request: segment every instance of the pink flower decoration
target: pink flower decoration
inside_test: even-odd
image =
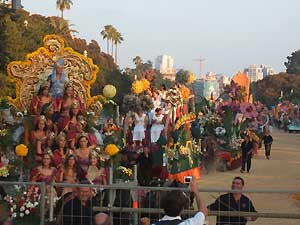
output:
[[[256,108],[254,104],[249,103],[245,102],[246,103],[241,103],[241,104],[240,108],[242,113],[243,113],[246,118],[251,119],[255,119],[258,115],[258,111],[257,113]]]

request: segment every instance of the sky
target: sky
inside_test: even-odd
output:
[[[294,0],[156,0],[73,0],[74,4],[69,11],[65,11],[65,18],[73,25],[73,29],[79,31],[78,37],[87,39],[89,41],[93,39],[98,41],[102,50],[106,52],[106,42],[102,40],[100,32],[106,24],[111,24],[121,32],[125,40],[119,47],[118,60],[120,68],[129,67],[134,67],[132,60],[137,55],[141,56],[144,61],[149,60],[154,61],[157,56],[163,54],[172,55],[176,69],[184,68],[199,74],[199,66],[195,59],[204,57],[203,74],[210,71],[231,76],[248,66],[252,64],[266,64],[271,66],[278,72],[285,70],[284,64],[286,57],[296,50],[300,49],[300,0]],[[60,12],[56,8],[56,0],[22,0],[23,8],[34,14],[41,14],[47,16],[59,16]]]

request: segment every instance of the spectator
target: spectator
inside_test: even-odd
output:
[[[191,189],[194,193],[196,197],[197,204],[199,212],[193,217],[186,220],[182,220],[180,216],[181,213],[188,202],[188,199],[186,195],[181,191],[177,191],[177,190],[166,193],[166,194],[162,199],[162,207],[165,211],[165,215],[159,222],[155,222],[151,225],[166,225],[170,224],[175,225],[203,225],[205,221],[205,215],[207,215],[207,210],[205,206],[199,191],[198,190],[196,178],[195,180],[193,176],[193,179],[191,185]]]
[[[109,215],[108,215],[104,213],[99,213],[95,215],[94,220],[94,225],[110,225],[110,219]]]
[[[267,129],[264,136],[263,136],[262,140],[264,141],[265,149],[265,155],[268,160],[270,159],[270,156],[271,146],[273,142],[273,140],[272,135],[271,135],[269,130]]]
[[[153,159],[152,155],[148,146],[145,146],[143,149],[143,153],[140,154],[137,160],[138,164],[138,181],[141,186],[147,186],[149,185],[151,180],[152,180],[152,173]]]
[[[90,187],[81,187],[79,188],[78,189],[78,193],[77,197],[74,198],[66,203],[63,208],[62,223],[60,224],[67,225],[91,225],[93,224],[92,205],[92,192]],[[87,181],[83,181],[80,183],[85,184],[89,184],[89,182]]]
[[[246,163],[247,165],[247,171],[249,174],[251,167],[251,161],[253,154],[255,150],[255,147],[253,141],[251,141],[248,135],[245,135],[244,137],[244,141],[241,146],[242,150],[242,167],[240,171],[242,173],[246,172],[245,171]]]
[[[247,212],[256,212],[256,211],[250,199],[246,196],[239,192],[237,193],[229,193],[222,195],[218,198],[216,200],[213,204],[209,205],[208,208],[209,210],[220,211],[224,211]],[[257,217],[251,217],[247,218],[240,216],[218,216],[216,225],[246,225],[246,224],[248,220],[252,221],[256,221]],[[231,190],[243,190],[244,186],[244,182],[243,178],[239,177],[235,177],[232,182]]]

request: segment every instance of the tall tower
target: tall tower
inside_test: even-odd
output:
[[[199,63],[199,79],[204,78],[202,76],[203,62],[206,60],[204,58],[200,57],[200,58],[193,60],[196,61]]]

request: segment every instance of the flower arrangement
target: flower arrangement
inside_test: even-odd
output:
[[[0,177],[8,177],[9,176],[9,172],[10,166],[3,166],[1,167],[0,165]]]
[[[132,89],[133,93],[138,95],[139,94],[143,92],[144,91],[144,87],[142,82],[138,80],[136,82],[135,80],[132,84]]]
[[[150,82],[146,79],[141,79],[140,82],[142,83],[143,89],[144,91],[150,88]]]
[[[128,181],[133,177],[133,173],[132,169],[124,167],[125,166],[119,166],[118,168],[117,166],[116,173],[117,171],[117,176],[118,178],[123,180],[124,181]]]
[[[10,216],[15,220],[22,222],[27,219],[31,218],[39,216],[38,215],[38,211],[39,202],[41,197],[39,189],[37,186],[28,188],[30,189],[26,193],[26,188],[15,185],[15,196],[8,195],[4,198],[7,203],[8,203],[10,210]]]
[[[182,95],[183,100],[187,100],[188,99],[190,95],[190,91],[189,88],[188,88],[184,86],[183,85],[180,89],[180,91]]]
[[[106,154],[112,157],[113,156],[114,156],[119,153],[120,150],[119,149],[115,144],[108,144],[105,148],[105,150]]]
[[[183,98],[181,93],[178,89],[174,88],[169,89],[166,93],[166,96],[164,100],[168,103],[171,104],[172,107],[179,107],[183,102]]]
[[[222,127],[217,127],[216,129],[215,127],[215,132],[217,136],[221,136],[225,135],[226,131],[226,129]]]
[[[15,150],[16,154],[20,157],[26,157],[28,153],[28,148],[27,146],[23,144],[18,144],[20,145],[16,146]]]

